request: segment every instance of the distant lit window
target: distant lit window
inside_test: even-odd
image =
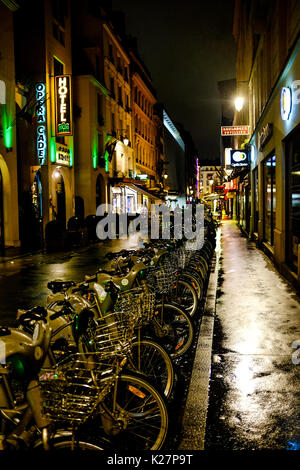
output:
[[[4,81],[0,80],[0,104],[6,104],[6,86]]]

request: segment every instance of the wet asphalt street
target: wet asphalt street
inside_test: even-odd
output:
[[[295,351],[292,347],[293,342],[300,339],[300,301],[288,284],[277,272],[267,257],[260,251],[256,249],[255,244],[243,237],[233,221],[222,221],[222,262],[217,295],[216,314],[213,344],[211,377],[205,446],[205,450],[300,450],[300,365],[293,364],[292,355]]]
[[[218,285],[214,330],[208,412],[204,448],[209,451],[220,450],[242,450],[300,449],[300,366],[292,363],[292,343],[300,338],[300,301],[288,284],[277,272],[268,258],[243,236],[233,221],[222,221],[222,238],[221,267]],[[0,263],[0,325],[13,325],[18,308],[29,308],[36,305],[46,305],[47,282],[58,278],[78,281],[83,280],[84,274],[92,274],[106,261],[104,256],[107,251],[117,251],[123,248],[137,248],[141,242],[138,234],[127,240],[109,241],[66,253],[57,254],[38,254]],[[184,400],[188,381],[186,376],[181,390],[182,402],[176,404],[178,414]],[[190,352],[185,376],[190,375],[194,353]]]
[[[39,305],[46,306],[46,296],[51,292],[47,289],[47,283],[52,280],[57,279],[83,281],[85,274],[94,274],[100,266],[108,262],[103,256],[109,251],[118,251],[122,249],[136,249],[141,240],[138,234],[132,236],[127,240],[110,240],[66,253],[60,253],[38,254],[0,263],[0,325],[5,326],[12,326],[15,320],[18,308],[23,309],[28,309],[34,306]]]

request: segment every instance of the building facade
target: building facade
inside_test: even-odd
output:
[[[17,94],[16,100],[19,105],[21,119],[17,122],[18,154],[19,166],[18,170],[20,226],[21,240],[25,247],[41,245],[47,223],[55,219],[64,230],[67,222],[75,213],[74,161],[76,157],[74,153],[72,103],[72,64],[71,41],[71,13],[69,0],[64,2],[44,0],[40,2],[24,2],[15,15],[16,78]],[[39,39],[37,48],[37,36]]]
[[[181,208],[186,204],[187,192],[186,158],[185,148],[185,144],[179,131],[167,112],[163,104],[159,103],[156,106],[156,112],[163,125],[162,128],[162,133],[164,145],[164,161],[162,162],[163,174],[165,181],[165,188],[167,192],[166,200],[172,209],[178,204]]]
[[[234,33],[237,45],[237,85],[242,84],[238,94],[244,93],[246,104],[242,116],[236,115],[236,121],[250,125],[250,135],[246,142],[250,157],[250,166],[240,182],[240,212],[244,209],[243,217],[248,219],[246,224],[247,232],[270,257],[281,272],[285,275],[299,288],[300,281],[300,129],[299,87],[300,73],[300,3],[292,0],[284,1],[278,0],[273,2],[236,2],[234,24]],[[241,146],[241,140],[235,144]]]
[[[15,74],[13,12],[17,9],[16,5],[11,4],[9,9],[8,2],[0,2],[0,111],[0,250],[10,246],[19,246],[19,224],[18,203],[17,164],[16,108],[15,103]]]
[[[44,247],[49,233],[56,227],[57,239],[71,239],[66,232],[70,226],[69,221],[75,216],[83,220],[91,215],[94,221],[98,205],[104,204],[106,210],[111,206],[113,211],[135,213],[142,207],[150,209],[152,203],[162,203],[168,195],[170,203],[185,204],[188,196],[192,198],[197,186],[196,174],[199,168],[191,136],[182,128],[171,120],[163,106],[158,106],[150,74],[140,57],[134,39],[125,33],[124,22],[117,20],[107,2],[72,2],[68,0],[49,0],[20,2],[0,1],[0,49],[1,55],[0,72],[0,247],[17,246],[32,250]]]

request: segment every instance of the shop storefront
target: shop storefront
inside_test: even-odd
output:
[[[137,191],[128,186],[115,186],[111,188],[111,199],[112,203],[113,211],[117,213],[130,213],[132,214],[137,212]]]
[[[255,235],[256,238],[257,236],[258,231],[259,211],[259,195],[258,174],[258,168],[256,167],[253,171],[253,222],[253,231]]]
[[[285,148],[286,160],[286,243],[287,263],[293,272],[297,272],[299,260],[300,234],[300,130],[299,126],[293,134],[286,140]]]
[[[244,177],[239,179],[238,192],[238,222],[243,231],[249,236],[250,230],[250,226],[251,204],[251,186],[249,181],[248,174]]]
[[[288,63],[277,83],[250,140],[251,149],[251,169],[252,195],[251,216],[252,220],[250,234],[256,239],[258,244],[274,262],[277,268],[291,281],[299,288],[300,282],[300,151],[300,114],[298,81],[300,77],[300,40],[296,45]]]
[[[274,234],[276,219],[276,156],[272,153],[262,162],[263,168],[263,210],[264,208],[263,217],[263,228],[264,240],[272,246],[274,246]]]

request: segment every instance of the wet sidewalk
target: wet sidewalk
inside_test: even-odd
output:
[[[222,221],[222,261],[217,298],[212,357],[211,377],[205,445],[205,450],[257,450],[300,449],[300,365],[293,364],[292,355],[295,351],[292,347],[293,342],[300,339],[300,300],[286,281],[280,276],[266,256],[256,248],[254,243],[243,237],[234,221]]]

